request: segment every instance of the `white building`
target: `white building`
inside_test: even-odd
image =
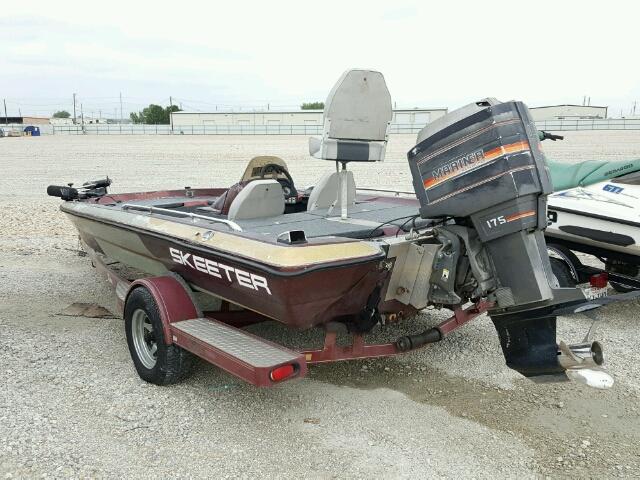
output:
[[[536,107],[530,108],[531,113],[534,121],[539,121],[561,119],[603,119],[607,118],[607,113],[608,107],[603,106],[568,105],[560,105]]]
[[[247,130],[253,130],[253,126],[262,128],[299,127],[297,131],[304,127],[311,127],[315,130],[323,125],[323,110],[300,110],[298,111],[271,111],[249,112],[175,112],[171,114],[174,129],[193,126],[204,127],[219,127],[226,128],[230,126],[239,127],[248,127]],[[405,109],[393,110],[392,127],[420,128],[437,118],[447,114],[447,108],[436,108],[434,109]]]

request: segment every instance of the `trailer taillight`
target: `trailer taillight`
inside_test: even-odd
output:
[[[284,380],[290,377],[295,374],[296,370],[295,366],[292,364],[283,365],[278,367],[274,369],[270,372],[270,377],[272,381],[277,382]]]
[[[597,274],[591,276],[590,279],[590,283],[591,287],[596,288],[605,288],[607,287],[608,279],[608,274],[605,272]]]

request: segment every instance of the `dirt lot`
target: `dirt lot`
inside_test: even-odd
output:
[[[191,186],[227,185],[239,178],[248,159],[257,154],[277,154],[285,158],[298,185],[310,184],[334,164],[308,158],[305,137],[185,137],[56,136],[52,137],[0,139],[0,383],[0,474],[5,478],[60,477],[359,478],[441,478],[640,477],[640,324],[635,303],[604,309],[598,331],[615,384],[612,390],[600,391],[572,383],[535,385],[506,369],[490,319],[483,317],[432,347],[401,357],[312,367],[308,378],[267,390],[254,389],[204,363],[188,381],[170,388],[144,384],[132,369],[121,319],[90,319],[55,315],[72,302],[95,302],[113,310],[113,297],[107,285],[78,253],[75,233],[57,208],[59,201],[45,196],[46,185],[83,181],[108,174],[114,179],[114,191]],[[580,132],[567,134],[566,142],[545,143],[549,156],[560,159],[640,157],[640,132]],[[414,136],[393,136],[385,163],[353,166],[359,186],[411,189],[405,153],[412,145]],[[319,340],[313,332],[300,336],[271,323],[255,330],[284,344]],[[578,342],[591,323],[584,316],[560,320],[559,338]],[[418,319],[416,330],[438,322],[442,317],[432,311]],[[397,338],[397,330],[376,333]]]

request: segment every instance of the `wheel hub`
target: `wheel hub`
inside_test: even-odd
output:
[[[158,345],[153,325],[146,312],[142,309],[138,309],[133,312],[132,319],[132,327],[131,331],[134,347],[138,358],[145,368],[150,369],[155,367],[157,360],[157,353]]]

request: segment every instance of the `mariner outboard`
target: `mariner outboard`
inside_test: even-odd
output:
[[[541,148],[537,131],[526,106],[521,102],[500,102],[494,99],[486,99],[458,109],[426,126],[418,135],[418,142],[408,155],[415,191],[420,204],[420,215],[424,218],[440,218],[445,222],[434,229],[433,234],[442,245],[435,259],[431,275],[429,298],[434,304],[453,305],[486,296],[495,304],[489,312],[499,335],[507,364],[527,376],[561,373],[564,369],[559,362],[555,335],[556,323],[554,304],[566,306],[586,299],[579,289],[559,289],[553,275],[544,238],[544,230],[547,226],[546,201],[553,188]]]

